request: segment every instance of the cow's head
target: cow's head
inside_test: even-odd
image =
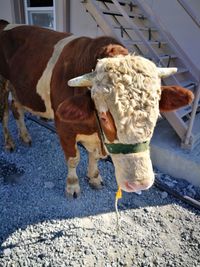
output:
[[[118,185],[125,191],[131,192],[148,189],[153,183],[154,179],[154,175],[150,158],[149,145],[159,113],[159,106],[162,111],[168,111],[176,109],[191,102],[192,98],[192,94],[187,90],[179,87],[161,87],[161,78],[172,74],[176,72],[177,68],[157,68],[154,63],[140,56],[130,55],[125,56],[119,56],[112,58],[105,58],[98,61],[95,71],[93,73],[84,75],[73,79],[67,83],[71,86],[91,86],[91,95],[94,101],[103,135],[106,148],[112,159],[115,167],[115,172]]]

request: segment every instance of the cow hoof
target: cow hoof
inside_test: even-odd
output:
[[[22,136],[20,136],[22,141],[23,142],[29,146],[33,145],[32,144],[32,140],[30,136],[28,135],[30,134],[26,134]]]
[[[32,140],[31,140],[27,143],[30,148],[32,145]]]
[[[76,192],[74,192],[73,197],[74,198],[76,199],[78,196]]]
[[[67,197],[74,198],[75,199],[79,197],[80,193],[81,192],[77,193],[78,192],[71,193],[70,191],[70,194],[67,190],[65,193],[66,198]]]
[[[92,189],[98,190],[102,189],[103,185],[104,185],[103,181],[100,180],[95,178],[96,179],[89,179],[89,184]]]
[[[66,192],[66,196],[69,197],[77,198],[80,194],[80,188],[79,184],[76,184],[72,185],[74,184],[70,184],[68,185],[67,183]]]
[[[14,147],[10,147],[6,146],[5,149],[7,151],[11,153],[14,152],[15,148]]]
[[[13,141],[10,141],[6,143],[5,146],[5,150],[9,152],[13,152],[15,149],[15,145]]]

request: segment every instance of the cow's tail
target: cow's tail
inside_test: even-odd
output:
[[[4,115],[5,110],[7,105],[8,105],[8,94],[9,96],[8,85],[9,81],[5,79],[0,75],[0,122],[2,122]]]
[[[2,122],[3,118],[6,105],[8,100],[8,96],[7,85],[8,81],[0,74],[0,122]],[[5,27],[9,24],[9,22],[5,20],[0,20],[0,33],[2,32]]]
[[[0,22],[0,32],[10,23],[8,21],[4,20],[1,19]]]

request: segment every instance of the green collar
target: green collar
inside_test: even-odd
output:
[[[149,149],[149,141],[146,141],[146,142],[134,144],[130,144],[114,143],[110,143],[112,144],[105,143],[105,145],[109,153],[114,154],[125,154],[136,153],[145,151]]]
[[[96,118],[97,122],[97,125],[99,129],[100,134],[102,143],[106,146],[107,149],[110,154],[128,154],[141,152],[145,151],[149,149],[149,141],[148,141],[141,143],[131,144],[113,143],[105,143],[105,140],[104,135],[98,115],[96,109],[95,111]]]

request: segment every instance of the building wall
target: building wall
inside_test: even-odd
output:
[[[0,0],[0,19],[3,19],[13,23],[14,21],[14,15],[13,11],[12,0]]]
[[[70,31],[76,35],[79,36],[83,36],[95,37],[103,34],[101,30],[97,25],[93,19],[94,18],[91,18],[90,14],[85,11],[87,10],[85,10],[81,0],[71,0],[70,3]]]
[[[56,30],[61,31],[67,31],[67,33],[70,29],[69,25],[70,19],[69,20],[70,15],[69,14],[70,10],[70,5],[69,1],[63,0],[56,0],[55,3],[56,22]]]

